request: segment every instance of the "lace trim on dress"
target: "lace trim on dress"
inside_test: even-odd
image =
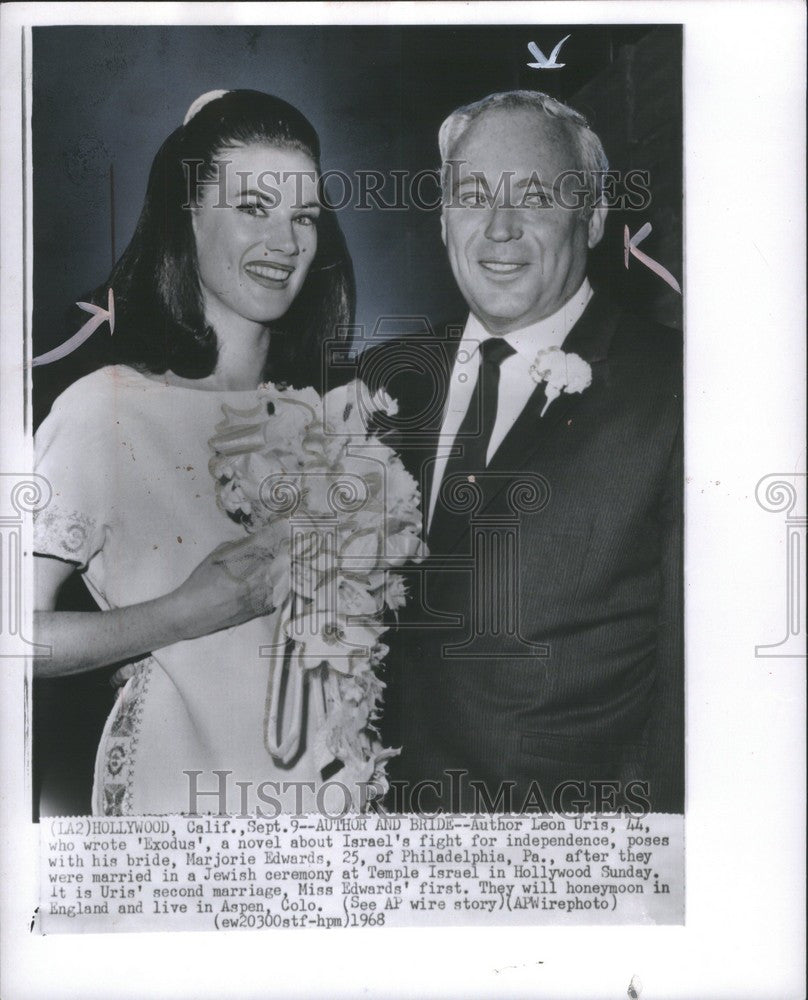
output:
[[[150,656],[135,665],[134,673],[124,687],[119,689],[117,703],[114,708],[99,747],[94,797],[97,813],[108,816],[132,815],[132,787],[143,707],[154,659]]]
[[[70,512],[56,504],[51,504],[46,508],[34,512],[33,518],[34,528],[34,548],[36,552],[57,556],[73,561],[85,562],[90,546],[90,540],[97,527],[96,520],[78,511]]]

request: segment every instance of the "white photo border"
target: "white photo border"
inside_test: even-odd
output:
[[[769,473],[804,474],[805,266],[804,177],[805,7],[797,1],[637,3],[125,4],[15,4],[2,7],[2,116],[0,120],[2,263],[0,346],[2,365],[0,472],[20,472],[32,467],[23,427],[23,323],[30,329],[30,266],[22,267],[22,201],[32,195],[22,167],[21,101],[30,112],[30,79],[24,81],[20,47],[32,24],[493,23],[684,24],[685,171],[687,812],[685,927],[406,928],[335,933],[285,931],[208,934],[71,935],[48,937],[28,933],[37,879],[37,829],[30,821],[30,782],[22,698],[25,666],[15,658],[2,659],[2,772],[2,995],[7,1000],[26,998],[263,997],[473,997],[622,998],[635,974],[647,998],[801,997],[804,952],[805,659],[756,657],[755,647],[781,639],[786,601],[783,517],[764,510],[755,499],[755,485]]]

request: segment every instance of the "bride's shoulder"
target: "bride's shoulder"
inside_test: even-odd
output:
[[[57,397],[51,410],[51,414],[84,423],[109,413],[111,408],[120,409],[125,406],[125,400],[129,394],[127,390],[137,388],[144,378],[128,366],[118,365],[109,365],[95,370],[72,383]]]

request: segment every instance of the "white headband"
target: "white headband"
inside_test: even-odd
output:
[[[212,90],[201,95],[190,105],[183,121],[183,125],[187,125],[190,120],[207,104],[223,96],[230,92],[227,90]]]

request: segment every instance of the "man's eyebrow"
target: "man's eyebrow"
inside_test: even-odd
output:
[[[549,185],[539,178],[535,176],[531,175],[531,177],[515,182],[514,189],[528,189],[533,191],[547,193],[551,192],[560,196],[561,192],[560,186],[557,182]]]
[[[458,191],[461,187],[474,185],[475,189],[483,185],[490,194],[490,187],[488,184],[487,179],[483,176],[472,174],[455,183],[452,189],[454,191]]]
[[[512,183],[511,190],[521,190],[525,189],[547,193],[551,192],[560,195],[560,186],[556,183],[549,185],[536,176],[532,175]],[[475,189],[481,186],[490,195],[491,187],[486,177],[478,174],[472,174],[471,176],[467,176],[453,185],[452,191],[457,192],[461,187],[474,185]]]

